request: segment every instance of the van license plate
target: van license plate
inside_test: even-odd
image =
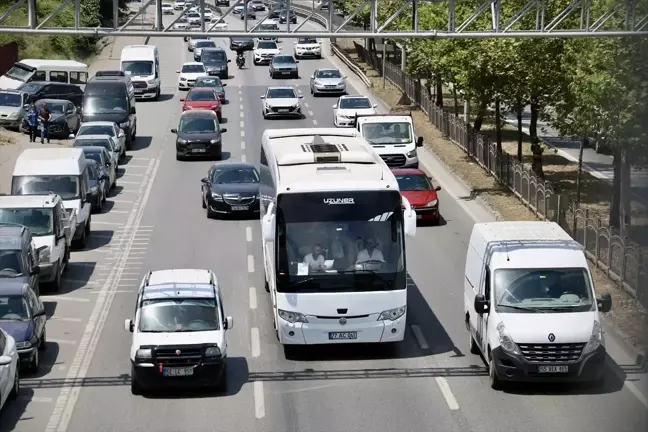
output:
[[[353,340],[357,339],[357,332],[329,332],[329,340]]]
[[[193,367],[179,367],[175,368],[171,367],[173,368],[163,368],[163,373],[162,371],[163,376],[168,377],[176,377],[191,376],[195,373]]]
[[[568,370],[568,366],[539,366],[538,368],[538,372],[541,373],[568,373],[569,369]]]
[[[249,210],[249,206],[233,206],[231,207],[233,211],[245,211]]]

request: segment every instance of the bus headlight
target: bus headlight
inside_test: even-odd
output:
[[[299,322],[304,323],[308,323],[306,317],[302,314],[298,312],[291,312],[278,309],[278,314],[280,318],[290,323],[295,323]]]
[[[406,306],[396,308],[392,309],[381,312],[380,316],[378,317],[378,321],[382,321],[387,320],[394,321],[400,318],[405,314],[406,310]]]

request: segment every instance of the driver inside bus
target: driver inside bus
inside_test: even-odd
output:
[[[312,250],[312,252],[308,254],[304,257],[304,263],[308,264],[310,271],[319,272],[324,271],[325,262],[325,258],[322,252],[322,246],[319,244],[314,244]]]
[[[365,243],[365,249],[359,251],[358,256],[357,254],[356,264],[361,264],[376,261],[383,263],[385,262],[382,252],[376,248],[377,242],[372,238],[367,238],[364,243]]]

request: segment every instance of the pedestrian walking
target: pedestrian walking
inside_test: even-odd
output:
[[[38,112],[34,103],[31,104],[26,114],[28,127],[28,131],[31,143],[36,141],[36,137],[38,126],[38,120],[39,116]]]
[[[50,143],[49,132],[49,125],[51,118],[51,113],[48,108],[46,103],[43,101],[39,115],[39,119],[41,126],[41,144],[43,144],[45,139],[47,139],[47,143]]]

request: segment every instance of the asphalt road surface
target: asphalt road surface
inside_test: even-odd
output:
[[[605,389],[597,391],[572,387],[519,386],[504,392],[491,391],[482,359],[469,354],[462,314],[463,271],[466,246],[474,220],[465,202],[442,191],[439,199],[444,222],[438,227],[422,228],[407,246],[410,275],[409,327],[406,339],[397,349],[355,347],[312,349],[309,356],[287,360],[273,333],[268,297],[263,289],[259,221],[208,220],[200,204],[200,182],[211,162],[176,162],[172,128],[177,126],[180,109],[176,70],[192,57],[181,39],[150,39],[160,50],[163,97],[159,102],[138,102],[138,139],[108,213],[94,218],[89,251],[75,253],[63,293],[46,297],[49,315],[48,332],[49,341],[42,374],[25,377],[19,401],[9,405],[0,418],[0,430],[60,432],[209,431],[273,432],[419,431],[571,431],[634,432],[647,429],[646,406],[611,374]],[[138,285],[146,271],[167,268],[211,268],[218,275],[225,294],[225,313],[235,318],[235,328],[229,333],[230,389],[224,397],[201,393],[161,394],[151,397],[132,397],[129,386],[129,348],[132,334],[123,331],[123,320],[132,316]],[[239,72],[232,61],[226,89],[224,152],[226,160],[258,162],[261,136],[265,128],[332,126],[332,98],[311,98],[307,80],[315,68],[331,66],[330,60],[301,60],[299,80],[270,80],[267,67],[250,65]],[[259,99],[267,86],[284,83],[297,87],[305,97],[305,120],[262,120]],[[232,30],[243,26],[235,17],[227,19]],[[283,40],[283,48],[290,53],[293,40]]]

